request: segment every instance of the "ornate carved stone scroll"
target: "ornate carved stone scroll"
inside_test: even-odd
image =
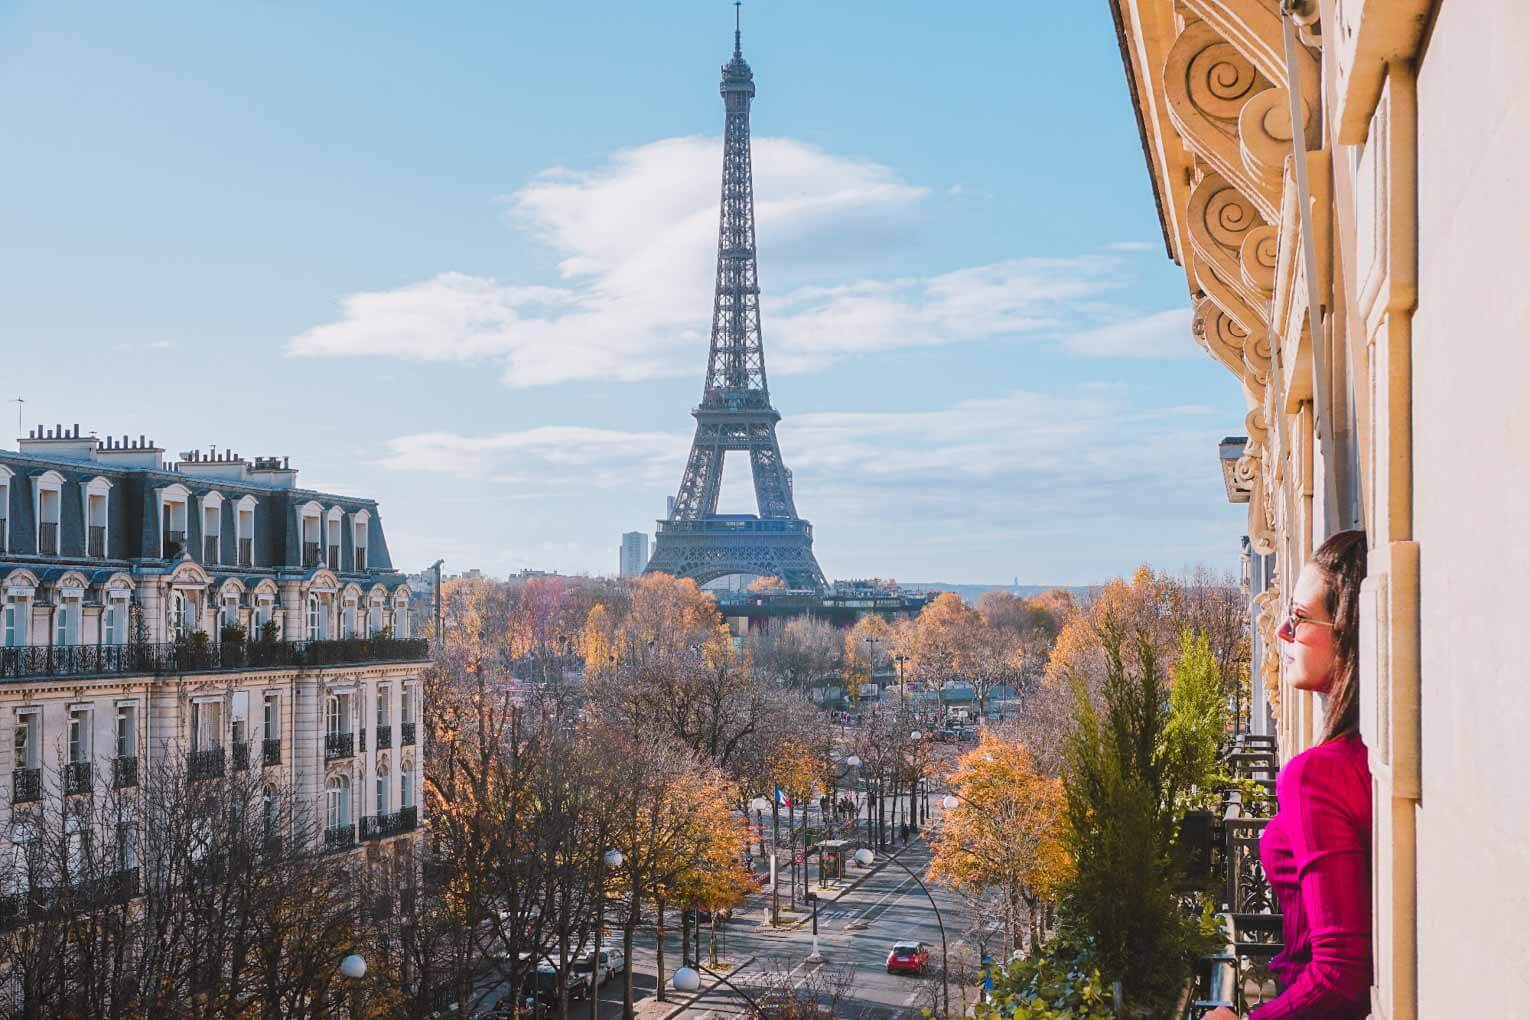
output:
[[[1224,308],[1250,332],[1264,328],[1268,322],[1268,295],[1247,280],[1243,264],[1242,246],[1250,233],[1267,225],[1244,194],[1219,175],[1209,172],[1191,194],[1187,212],[1187,222],[1191,245],[1199,259],[1246,307],[1224,304]],[[1220,289],[1208,283],[1202,275],[1199,281],[1208,293],[1217,298]]]
[[[1243,349],[1249,333],[1225,312],[1216,302],[1204,297],[1196,306],[1193,322],[1193,332],[1204,348],[1235,375],[1241,379],[1245,373]]]

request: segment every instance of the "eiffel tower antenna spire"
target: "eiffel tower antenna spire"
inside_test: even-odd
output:
[[[735,0],[734,4],[736,17],[735,38],[735,42],[734,53],[735,57],[741,57],[741,0]]]
[[[819,589],[826,583],[812,552],[812,526],[797,515],[790,472],[783,463],[775,429],[781,417],[770,401],[760,316],[749,113],[756,92],[753,72],[741,54],[741,5],[736,2],[735,47],[731,61],[722,66],[719,90],[725,106],[725,119],[716,278],[707,370],[701,402],[692,410],[698,424],[690,455],[668,518],[659,522],[653,556],[646,569],[691,578],[701,583],[735,573],[781,577],[791,588]],[[748,452],[758,514],[718,514],[718,507],[725,456],[729,452]]]

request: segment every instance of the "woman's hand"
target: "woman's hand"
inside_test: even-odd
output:
[[[1232,1010],[1226,1007],[1219,1007],[1214,1010],[1203,1017],[1203,1020],[1240,1020],[1239,1015]]]

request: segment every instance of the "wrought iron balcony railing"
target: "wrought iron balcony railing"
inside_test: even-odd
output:
[[[367,558],[367,551],[365,545],[354,549],[353,553],[354,569],[357,571],[365,571],[367,568],[366,564]]]
[[[356,837],[355,826],[348,822],[339,825],[328,827],[324,830],[324,845],[327,850],[336,851],[347,849],[356,845]]]
[[[24,768],[13,770],[13,804],[29,803],[38,801],[41,796],[41,768]]]
[[[355,735],[351,733],[328,733],[325,739],[325,761],[330,761],[342,758],[353,757],[355,753]]]
[[[320,543],[304,541],[303,546],[303,555],[302,566],[309,569],[317,567],[322,563]]]
[[[265,739],[263,743],[262,758],[264,766],[274,766],[281,764],[281,739]]]
[[[186,535],[185,530],[175,530],[167,529],[162,534],[163,557],[167,559],[172,559],[180,556],[185,549]]]
[[[237,771],[249,770],[251,764],[250,743],[246,742],[233,743],[233,768]]]
[[[406,721],[401,723],[401,737],[400,746],[413,746],[416,742],[416,723],[412,721]]]
[[[251,538],[240,538],[238,541],[238,565],[242,567],[253,567],[253,542]]]
[[[194,751],[187,753],[187,776],[193,781],[224,777],[226,767],[225,749],[218,748]]]
[[[375,731],[375,742],[374,749],[378,750],[387,749],[392,747],[392,731],[391,726],[378,726]]]
[[[327,563],[330,570],[339,571],[340,567],[340,545],[328,545],[328,550]]]
[[[386,838],[414,831],[417,827],[417,807],[410,806],[393,813],[370,816],[362,818],[362,841],[369,841]]]
[[[83,794],[91,792],[93,784],[93,769],[91,761],[75,761],[66,764],[64,774],[64,791],[66,795],[72,795]]]
[[[210,564],[219,563],[221,559],[220,546],[220,535],[206,535],[203,540],[203,562]]]
[[[88,529],[88,556],[92,558],[105,558],[106,552],[106,528],[102,525],[91,525]]]
[[[138,760],[136,756],[113,758],[113,786],[117,789],[138,786]]]
[[[42,521],[39,526],[39,536],[38,551],[40,555],[59,555],[59,524],[55,521]]]
[[[65,676],[153,674],[279,666],[319,666],[392,661],[416,661],[428,658],[428,642],[424,639],[398,639],[377,637],[340,640],[280,642],[236,641],[201,644],[188,641],[107,645],[41,645],[21,647],[0,647],[0,679]]]

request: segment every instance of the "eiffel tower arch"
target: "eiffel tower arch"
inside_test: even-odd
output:
[[[735,573],[779,576],[792,588],[822,589],[826,583],[812,551],[812,525],[797,515],[790,472],[783,461],[775,429],[781,418],[769,398],[760,320],[749,117],[755,86],[752,72],[741,52],[741,34],[736,24],[733,59],[723,67],[720,90],[726,109],[716,283],[707,372],[701,403],[693,409],[697,430],[670,516],[659,521],[654,551],[645,571],[691,578],[699,584]],[[731,451],[748,451],[757,507],[757,514],[718,514],[717,509],[726,454]]]

